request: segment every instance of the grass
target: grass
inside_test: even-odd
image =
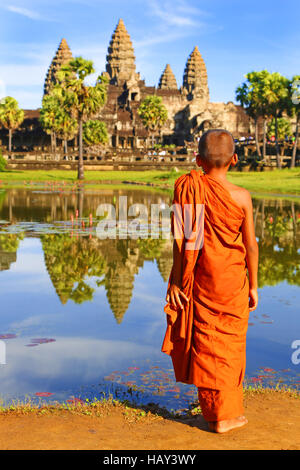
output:
[[[58,415],[66,412],[71,414],[91,416],[101,418],[110,415],[116,411],[122,414],[127,421],[136,422],[145,419],[162,419],[164,414],[165,417],[169,417],[172,415],[166,410],[154,407],[161,412],[159,414],[155,412],[153,406],[142,406],[138,408],[134,407],[131,403],[126,400],[122,401],[116,400],[111,397],[99,400],[95,397],[93,401],[87,399],[83,403],[81,400],[75,401],[71,403],[67,402],[51,404],[43,403],[41,400],[38,404],[34,403],[29,399],[23,402],[12,402],[12,404],[7,406],[0,406],[0,415],[7,415],[11,414],[21,416],[34,414],[39,416],[48,415]]]
[[[0,405],[0,416],[12,414],[21,416],[34,414],[39,416],[48,415],[58,415],[66,412],[71,414],[91,416],[102,418],[116,412],[121,413],[127,422],[136,422],[146,420],[161,420],[165,418],[170,419],[185,419],[192,416],[195,416],[201,413],[201,409],[197,403],[192,404],[185,414],[180,414],[174,410],[170,411],[155,404],[141,405],[137,407],[136,405],[127,400],[121,401],[111,397],[99,399],[89,400],[82,401],[78,400],[68,402],[49,404],[42,401],[38,403],[33,403],[30,398],[23,402],[13,402],[9,406]],[[267,394],[273,396],[278,395],[293,399],[300,399],[300,391],[288,387],[278,386],[271,388],[265,388],[259,385],[244,387],[244,397],[247,398],[257,395]]]
[[[236,184],[244,187],[253,193],[259,193],[281,195],[300,195],[300,168],[290,169],[276,170],[265,172],[228,172],[228,180]],[[135,184],[139,184],[153,186],[163,188],[172,188],[176,179],[186,171],[171,171],[147,170],[145,171],[85,171],[85,176],[84,185],[95,186],[106,183],[112,183],[116,184],[125,182]],[[67,184],[73,184],[77,182],[77,171],[51,170],[47,171],[43,170],[8,170],[0,173],[1,185],[13,185],[34,182],[64,182]]]

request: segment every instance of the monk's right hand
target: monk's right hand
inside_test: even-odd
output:
[[[187,296],[184,293],[177,285],[173,284],[174,285],[171,285],[169,289],[166,297],[166,301],[171,304],[174,308],[178,308],[183,309],[182,299],[188,302],[189,300]]]
[[[255,310],[257,308],[258,300],[258,294],[257,289],[249,289],[249,310],[250,312]]]

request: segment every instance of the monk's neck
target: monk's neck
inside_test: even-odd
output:
[[[213,168],[206,171],[204,172],[209,176],[210,176],[215,179],[219,180],[220,182],[224,182],[228,181],[226,175],[227,177],[227,171],[222,171],[218,169]]]

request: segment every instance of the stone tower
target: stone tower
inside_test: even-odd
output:
[[[110,82],[112,84],[120,85],[133,79],[139,79],[139,74],[136,73],[135,57],[132,42],[122,19],[120,19],[113,34],[109,45],[107,58],[106,70],[109,76]]]
[[[205,101],[209,101],[209,94],[207,78],[207,72],[206,68],[205,63],[201,55],[197,46],[196,46],[190,55],[187,61],[184,73],[183,82],[183,91],[187,94],[190,99],[197,98],[201,98],[205,100]]]
[[[178,89],[177,84],[175,76],[169,64],[167,64],[164,70],[162,75],[161,75],[158,87],[160,89],[171,90]]]
[[[73,58],[72,53],[67,43],[66,39],[63,38],[60,43],[56,53],[51,63],[46,76],[44,87],[44,94],[48,94],[52,85],[56,84],[56,74],[60,67],[68,62]]]

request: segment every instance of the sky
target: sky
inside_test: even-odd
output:
[[[40,107],[46,73],[61,39],[66,38],[74,56],[80,56],[93,61],[97,73],[93,79],[105,69],[107,49],[113,32],[119,19],[123,19],[134,45],[137,70],[148,86],[158,85],[160,75],[168,62],[171,66],[180,88],[186,61],[196,44],[199,48],[207,67],[211,102],[235,102],[235,88],[245,80],[244,75],[251,71],[266,69],[272,72],[278,72],[290,78],[300,72],[300,31],[299,26],[300,0],[287,0],[283,2],[264,0],[253,0],[249,2],[234,0],[47,0],[0,0],[0,98],[7,95],[15,97],[23,109],[34,109]]]

